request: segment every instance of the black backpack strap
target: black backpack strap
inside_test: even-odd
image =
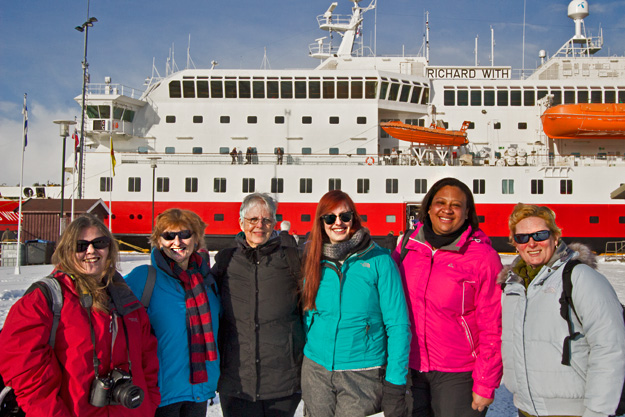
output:
[[[61,287],[59,281],[51,275],[49,275],[35,282],[26,290],[25,295],[31,292],[38,287],[42,292],[47,301],[49,307],[53,314],[53,319],[50,336],[49,337],[49,345],[54,348],[55,344],[55,341],[57,329],[59,324],[61,311],[64,301]]]
[[[141,301],[146,310],[149,306],[153,291],[155,286],[156,276],[156,268],[152,265],[148,265],[148,272],[144,289],[142,294]]]
[[[562,364],[570,367],[571,349],[571,342],[577,338],[582,333],[574,331],[574,326],[571,315],[571,311],[574,313],[580,323],[573,302],[572,295],[573,288],[571,276],[573,268],[577,265],[581,263],[579,260],[569,260],[564,266],[562,277],[562,283],[563,287],[561,296],[559,300],[560,304],[560,314],[567,322],[569,334],[564,340],[563,345]]]
[[[408,252],[406,248],[406,246],[410,237],[416,229],[409,229],[407,230],[406,230],[402,239],[401,244],[400,261],[404,262],[403,261]]]

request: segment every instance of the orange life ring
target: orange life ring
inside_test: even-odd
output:
[[[369,166],[373,165],[375,161],[373,157],[369,156],[371,157],[367,157],[365,161]]]

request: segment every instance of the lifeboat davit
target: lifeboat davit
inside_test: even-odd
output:
[[[541,117],[544,131],[547,136],[552,139],[625,139],[625,104],[586,103],[588,104],[573,104],[557,105],[546,110]]]
[[[466,145],[468,142],[466,131],[470,123],[469,121],[464,121],[460,130],[448,130],[443,127],[436,126],[433,124],[429,127],[418,126],[407,124],[397,121],[381,122],[380,125],[388,134],[397,139],[410,142],[432,145],[445,146],[457,146]]]

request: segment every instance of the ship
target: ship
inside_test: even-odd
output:
[[[421,55],[384,56],[373,54],[359,35],[367,12],[375,8],[375,1],[362,5],[360,0],[351,0],[351,14],[336,14],[337,2],[316,18],[320,29],[329,33],[308,46],[308,55],[320,63],[309,69],[254,69],[188,68],[150,77],[144,91],[130,88],[105,77],[104,83],[87,83],[84,101],[76,96],[85,118],[85,148],[79,196],[104,200],[109,207],[111,231],[122,240],[145,245],[156,215],[173,206],[195,211],[207,222],[206,237],[209,248],[216,249],[230,244],[239,230],[239,206],[244,197],[253,192],[267,192],[278,201],[277,221],[290,220],[292,232],[302,236],[310,230],[318,201],[329,190],[340,189],[351,195],[374,239],[412,227],[428,188],[442,177],[458,177],[473,190],[480,226],[498,251],[512,251],[506,220],[517,202],[551,206],[566,240],[589,244],[596,252],[604,252],[606,243],[625,239],[624,137],[551,139],[543,130],[541,118],[549,108],[561,105],[625,103],[625,58],[600,55],[604,35],[587,36],[583,20],[589,16],[587,0],[570,2],[567,15],[574,21],[574,35],[551,57],[541,50],[539,66],[534,70],[516,70],[509,66],[441,66],[429,62],[429,22],[426,26],[427,47]],[[422,127],[433,125],[460,126],[466,121],[467,140],[445,146],[435,143],[404,142],[388,134],[381,126],[390,121]]]

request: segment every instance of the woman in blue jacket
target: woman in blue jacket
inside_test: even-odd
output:
[[[205,417],[207,410],[207,400],[214,397],[219,375],[219,360],[216,342],[221,307],[215,283],[209,272],[208,257],[199,256],[198,251],[204,244],[204,230],[206,225],[197,214],[187,210],[169,209],[158,215],[151,239],[153,248],[151,256],[152,266],[144,265],[136,268],[126,277],[126,281],[138,298],[142,299],[150,267],[156,270],[156,278],[151,298],[146,308],[158,343],[159,375],[158,379],[162,400],[155,417]]]
[[[308,415],[316,417],[367,415],[382,411],[388,416],[401,416],[407,413],[405,400],[410,340],[410,325],[400,276],[393,260],[387,251],[373,242],[367,229],[363,227],[354,203],[347,194],[339,190],[327,192],[320,200],[305,251],[304,276],[302,299],[307,337],[302,368],[302,395]]]

